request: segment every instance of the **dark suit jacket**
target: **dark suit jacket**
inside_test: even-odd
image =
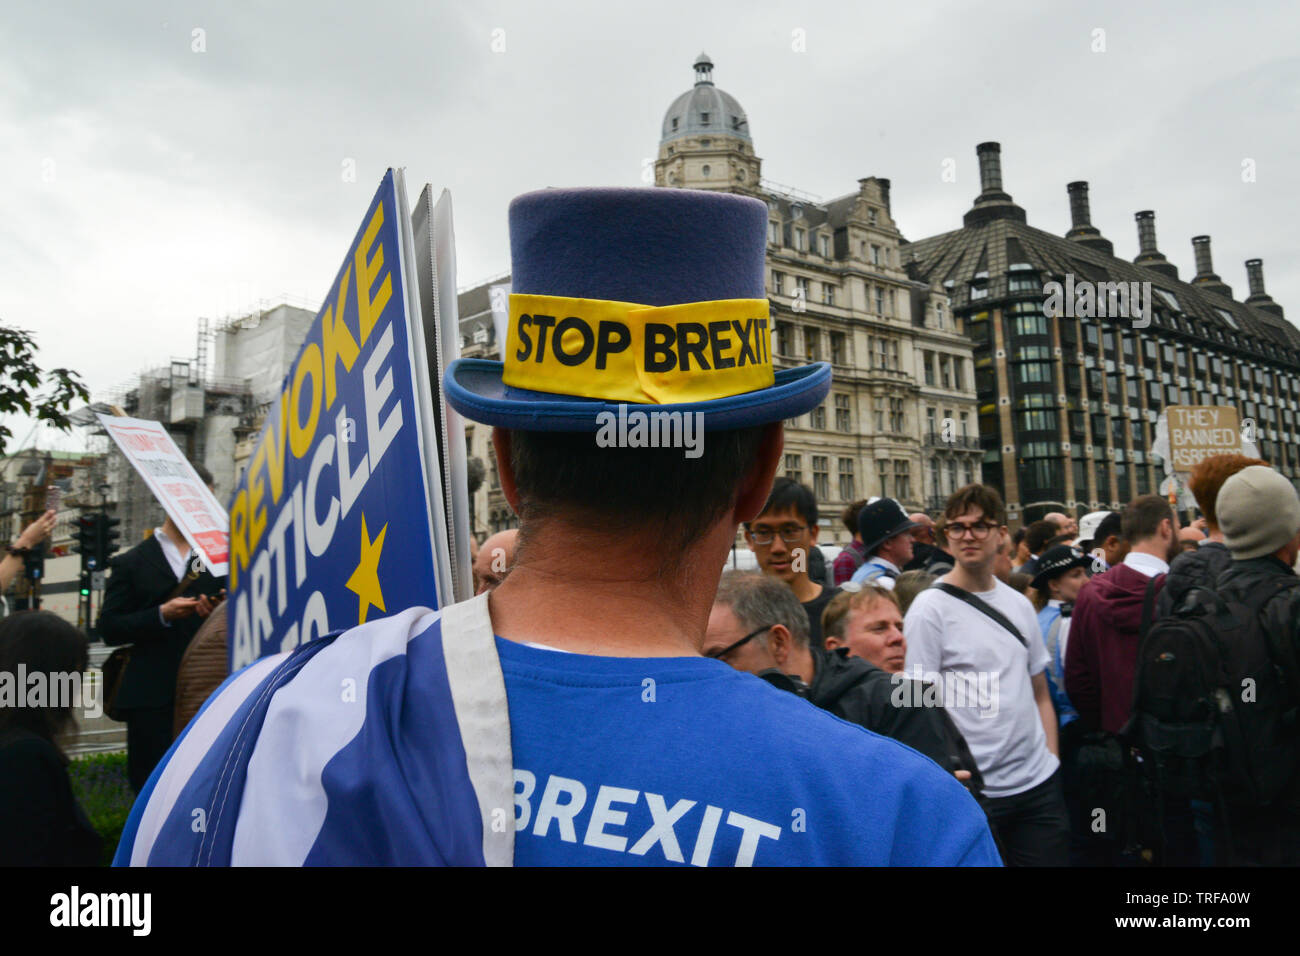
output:
[[[160,620],[159,607],[179,583],[157,540],[151,536],[139,545],[114,557],[110,562],[110,573],[98,627],[99,632],[107,645],[134,644],[116,701],[121,709],[169,707],[173,704],[179,662],[190,641],[204,621],[195,614],[166,626]],[[216,579],[205,569],[181,594],[187,597],[216,594],[226,584],[225,579]]]

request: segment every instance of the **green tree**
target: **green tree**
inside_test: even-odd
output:
[[[72,427],[66,413],[74,401],[89,402],[90,393],[76,372],[66,368],[53,368],[46,373],[35,362],[36,343],[31,334],[24,330],[0,325],[0,414],[21,413],[48,423],[65,432]],[[0,423],[0,454],[3,454],[12,434],[9,428]]]

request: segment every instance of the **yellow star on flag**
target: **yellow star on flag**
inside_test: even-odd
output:
[[[378,566],[388,523],[386,523],[372,542],[369,537],[365,517],[363,512],[360,563],[346,583],[346,587],[360,597],[359,624],[365,623],[369,607],[373,605],[381,611],[386,611],[378,575]]]

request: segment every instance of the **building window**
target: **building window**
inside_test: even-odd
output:
[[[1017,382],[1022,384],[1036,382],[1052,382],[1052,365],[1048,362],[1020,362],[1015,364]]]
[[[772,285],[774,293],[778,295],[784,295],[785,281],[785,276],[782,272],[774,270],[772,273]]]
[[[884,418],[884,410],[878,401],[874,409],[875,427],[876,433],[884,433],[885,429]]]
[[[802,252],[807,251],[807,233],[805,229],[797,227],[794,231],[795,246],[796,250]]]
[[[927,434],[932,437],[937,435],[936,418],[936,410],[932,407],[926,407]]]
[[[907,460],[895,460],[895,496],[902,501],[911,498],[909,472],[910,464]]]
[[[877,340],[878,351],[876,367],[882,369],[889,369],[888,358],[888,340],[882,337]]]
[[[878,224],[878,211],[873,207],[868,209],[868,220],[870,225],[875,226]]]
[[[672,120],[672,130],[677,132],[679,125],[679,118],[675,116]]]
[[[877,461],[879,481],[880,497],[889,497],[889,482],[891,463],[889,459],[881,459]]]
[[[940,481],[940,467],[938,458],[930,459],[930,475],[931,495],[936,498],[940,498],[944,496]]]
[[[809,362],[815,362],[820,361],[821,357],[820,347],[821,341],[821,330],[815,327],[809,326],[805,326],[803,330],[805,347],[805,359]]]
[[[821,256],[825,258],[831,258],[831,248],[830,237],[824,234],[818,236],[819,242],[819,248]]]
[[[1033,314],[1015,316],[1015,335],[1040,335],[1045,336],[1049,334],[1048,322],[1045,316]]]
[[[935,386],[934,357],[934,353],[927,351],[923,351],[924,379],[926,386]]]
[[[852,431],[850,396],[843,394],[836,394],[834,398],[835,408],[836,430],[847,433]]]
[[[830,500],[829,487],[829,472],[828,457],[813,455],[812,460],[813,489],[816,500],[824,502]]]
[[[952,360],[953,383],[953,387],[958,390],[964,389],[962,369],[965,360],[955,355]]]
[[[708,125],[710,121],[710,112],[706,111],[702,111],[700,114],[700,120],[702,125]]]
[[[819,405],[810,411],[810,428],[820,430],[826,430],[826,409],[824,405]]]
[[[798,275],[795,279],[795,291],[796,297],[806,300],[808,299],[808,278]]]
[[[891,434],[900,435],[904,433],[906,429],[904,407],[904,402],[902,398],[889,398],[890,417],[890,424]]]
[[[870,249],[871,258],[870,260],[873,265],[879,266],[882,264],[881,257],[881,247],[875,244],[871,244]]]
[[[957,466],[956,461],[950,459],[947,463],[947,472],[949,491],[951,493],[956,491],[958,487],[957,482]]]
[[[781,322],[776,323],[777,343],[777,353],[784,356],[793,356],[792,328],[789,323]]]
[[[940,376],[943,388],[948,389],[952,387],[951,374],[951,365],[950,356],[941,354],[939,358]]]
[[[835,305],[835,290],[833,285],[829,283],[823,283],[823,303],[827,305]]]
[[[833,331],[830,333],[831,353],[831,362],[836,365],[841,365],[845,364],[845,336],[843,332]]]
[[[1021,293],[1026,292],[1039,293],[1043,290],[1040,281],[1034,273],[1016,273],[1008,277],[1008,293]]]
[[[711,167],[707,164],[703,165],[701,170],[702,176],[706,178],[709,177]]]
[[[785,456],[785,470],[786,476],[797,482],[802,482],[802,454],[793,453],[787,453]]]
[[[973,466],[969,458],[964,464],[964,486],[968,486],[975,483],[974,472]]]
[[[852,502],[856,497],[855,490],[854,459],[842,457],[838,459],[839,482],[839,494],[842,501]]]
[[[779,223],[773,220],[769,220],[768,241],[772,245],[780,245],[781,232]]]
[[[961,437],[965,438],[969,437],[969,412],[962,412],[960,415]]]
[[[936,328],[941,329],[945,328],[945,321],[944,317],[945,313],[944,306],[942,302],[935,302],[935,320]]]
[[[490,487],[495,490],[500,488],[498,468],[494,449],[488,448],[488,466],[487,470],[490,477]]]

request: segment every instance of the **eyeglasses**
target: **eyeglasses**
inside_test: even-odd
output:
[[[985,522],[979,522],[968,524],[955,522],[947,524],[944,528],[945,535],[950,538],[960,538],[969,533],[973,539],[978,541],[986,539],[988,535],[997,525]]]
[[[787,544],[795,544],[801,539],[803,532],[807,530],[807,526],[795,525],[784,525],[775,534],[779,534],[783,542]],[[756,529],[749,532],[755,544],[762,545],[768,545],[773,542],[774,532],[769,529]]]
[[[722,659],[739,647],[757,636],[771,629],[774,625],[766,625],[753,631],[734,643],[719,651],[710,653],[707,656],[714,659]]]

